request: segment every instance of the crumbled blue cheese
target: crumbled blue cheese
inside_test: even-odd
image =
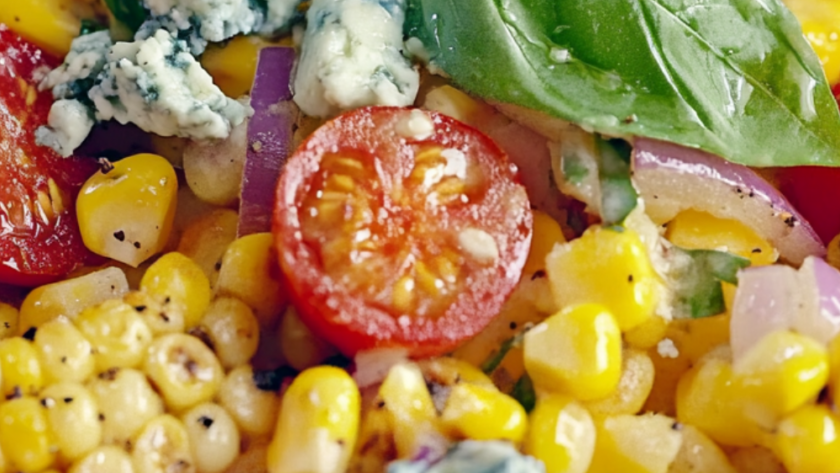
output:
[[[75,38],[72,42],[70,51],[60,66],[50,72],[39,85],[42,90],[51,89],[56,99],[72,99],[85,97],[95,78],[102,70],[107,62],[107,54],[113,44],[108,31],[99,31]]]
[[[444,457],[437,459],[406,460],[393,462],[388,465],[387,473],[545,473],[545,467],[543,463],[532,457],[520,454],[510,443],[500,441],[462,441],[449,450]]]
[[[274,35],[287,29],[289,25],[297,14],[298,8],[301,0],[267,0],[267,5],[264,22],[258,31],[262,34],[269,35]]]
[[[177,26],[178,30],[186,30],[195,27],[202,38],[210,42],[220,42],[241,33],[246,34],[253,32],[262,24],[264,14],[257,8],[251,8],[250,0],[145,0],[145,5],[150,11],[154,17],[164,17],[172,20],[164,23]]]
[[[384,105],[405,106],[413,103],[419,86],[419,73],[402,54],[402,30],[405,6],[405,0],[313,0],[306,15],[308,24],[301,46],[301,53],[294,82],[294,100],[303,112],[311,116],[324,117],[334,115],[341,111],[368,105]]]
[[[60,99],[53,104],[48,115],[48,125],[40,127],[35,132],[36,144],[49,147],[63,157],[69,157],[77,147],[81,145],[90,132],[94,124],[89,108],[80,101],[73,99]]]
[[[167,31],[159,30],[155,35],[145,40],[115,44],[109,53],[109,61],[98,78],[97,83],[88,94],[96,109],[95,115],[98,120],[114,119],[124,124],[130,122],[144,130],[163,136],[177,136],[198,139],[225,139],[233,127],[239,124],[252,113],[250,107],[226,97],[213,82],[211,77],[186,49],[186,43],[176,39]]]

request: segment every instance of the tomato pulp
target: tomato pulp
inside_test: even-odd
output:
[[[379,347],[404,347],[415,357],[445,353],[483,329],[501,307],[519,279],[530,245],[533,220],[527,196],[504,152],[481,132],[439,113],[391,107],[370,107],[349,112],[323,125],[302,144],[286,164],[278,183],[273,229],[280,263],[287,279],[293,301],[306,324],[346,354]]]
[[[0,185],[0,282],[30,286],[52,281],[81,266],[89,254],[82,243],[75,215],[75,199],[82,184],[97,169],[94,160],[63,159],[50,149],[36,145],[34,134],[38,127],[47,123],[48,113],[53,100],[50,91],[38,91],[38,79],[60,62],[23,39],[0,23]]]

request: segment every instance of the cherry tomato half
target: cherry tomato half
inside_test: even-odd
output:
[[[347,355],[377,347],[406,347],[415,358],[444,353],[479,332],[496,315],[519,279],[531,241],[532,217],[527,196],[504,152],[481,132],[441,114],[393,107],[372,107],[349,112],[325,124],[311,135],[287,162],[279,180],[273,226],[280,263],[290,286],[292,298],[305,323]]]
[[[63,159],[51,150],[35,144],[34,131],[46,122],[53,99],[49,91],[38,92],[37,79],[60,62],[0,24],[0,282],[28,286],[35,285],[55,280],[80,266],[89,254],[83,245],[75,216],[75,199],[81,185],[97,169],[94,160]]]

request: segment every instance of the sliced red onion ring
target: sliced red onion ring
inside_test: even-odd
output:
[[[789,266],[779,265],[748,268],[738,273],[738,287],[733,304],[730,324],[730,338],[734,361],[746,353],[750,347],[767,334],[776,330],[792,329],[825,344],[832,340],[840,331],[840,272],[820,258],[807,257],[798,272]]]
[[[254,233],[270,231],[273,211],[276,182],[282,167],[292,150],[293,127],[295,123],[296,109],[292,101],[290,81],[295,58],[294,48],[285,47],[267,47],[260,50],[251,99],[251,105],[255,112],[248,123],[248,147],[241,185],[238,229],[237,235],[242,236]]]
[[[690,208],[707,212],[718,217],[739,220],[755,230],[758,235],[768,240],[779,252],[781,257],[792,264],[800,265],[808,255],[821,256],[825,255],[825,247],[816,233],[780,192],[748,167],[731,163],[721,158],[699,150],[686,148],[676,144],[641,138],[637,138],[634,143],[633,180],[645,202],[647,214],[657,223],[665,223],[682,211]]]

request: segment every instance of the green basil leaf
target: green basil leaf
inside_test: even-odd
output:
[[[530,413],[534,408],[536,404],[536,395],[532,380],[527,374],[523,374],[519,379],[514,386],[511,392],[511,396],[521,404],[527,413]]]
[[[488,100],[516,104],[576,123],[588,130],[612,136],[647,136],[713,152],[731,161],[753,166],[840,165],[840,115],[817,57],[805,39],[799,23],[779,0],[579,0],[409,0],[405,30],[407,37],[420,39],[431,63],[448,74],[457,85]]]
[[[604,224],[609,226],[621,223],[637,205],[638,195],[631,181],[629,160],[631,149],[625,141],[616,139],[612,140],[605,140],[600,137],[596,137],[596,144],[599,152],[598,161],[599,180],[601,195],[601,217]]]
[[[79,36],[82,36],[99,31],[107,29],[107,26],[103,24],[96,20],[90,19],[82,19],[80,27]]]
[[[679,256],[683,256],[679,263],[674,265],[670,277],[675,283],[675,298],[674,305],[675,317],[690,318],[700,318],[720,314],[725,310],[721,281],[737,284],[737,272],[750,264],[749,260],[726,252],[711,250],[688,250],[675,247],[671,249]]]
[[[138,30],[141,25],[147,18],[147,13],[140,0],[104,0],[107,6],[116,19],[127,26],[131,30],[132,34]]]

